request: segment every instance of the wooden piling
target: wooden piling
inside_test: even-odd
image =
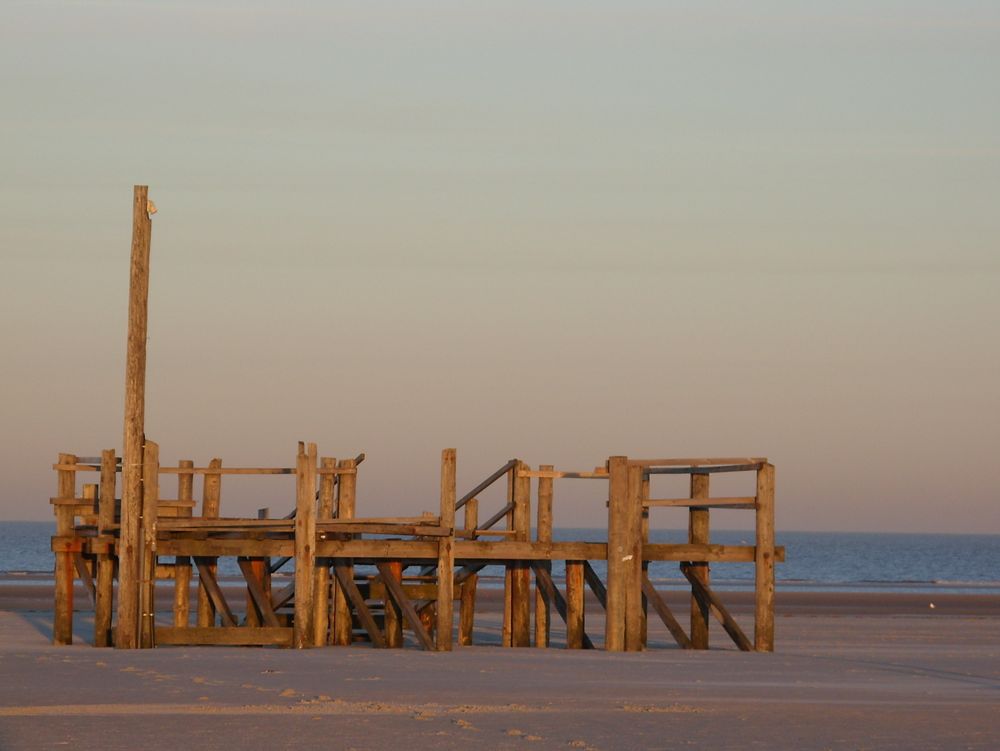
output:
[[[95,599],[94,634],[94,647],[107,647],[112,645],[112,609],[114,594],[114,581],[115,559],[111,551],[98,553]],[[102,450],[98,508],[98,536],[110,538],[115,521],[116,481],[116,458],[114,449]]]
[[[207,520],[218,518],[220,514],[221,500],[221,473],[208,472],[204,475],[203,484],[202,507],[202,518]],[[205,581],[199,575],[197,625],[201,628],[211,627],[215,626],[216,609]],[[209,557],[205,564],[206,571],[213,577],[217,572],[217,557]],[[218,458],[213,458],[208,465],[209,470],[218,470],[222,468],[222,460]]]
[[[147,440],[144,445],[142,490],[143,500],[141,525],[142,529],[140,598],[140,646],[145,649],[154,647],[155,623],[156,543],[159,494],[159,448],[157,443]]]
[[[390,582],[386,580],[385,585],[384,614],[385,616],[384,627],[386,646],[390,648],[401,648],[403,644],[403,613],[400,605],[390,594],[391,590],[395,589]],[[387,561],[380,569],[383,573],[383,577],[391,579],[393,583],[402,584],[402,562],[398,560]]]
[[[536,537],[538,542],[547,543],[552,541],[553,525],[553,490],[554,480],[550,477],[539,477],[537,486],[538,500]],[[536,579],[535,608],[535,646],[542,648],[548,647],[550,642],[551,614],[551,605],[543,588]],[[548,572],[551,579],[552,561],[543,561],[539,564]],[[553,465],[540,465],[539,470],[543,472],[555,470]]]
[[[452,648],[454,572],[454,563],[456,483],[456,449],[446,449],[442,451],[441,462],[440,526],[451,531],[447,537],[441,537],[438,542],[437,587],[438,585],[436,616],[436,646],[438,651],[450,651]]]
[[[352,641],[353,625],[349,595],[340,584],[339,580],[334,582],[333,593],[333,610],[332,643],[341,646],[349,646]],[[337,518],[343,520],[355,518],[356,492],[356,475],[349,473],[338,475],[337,492]],[[334,564],[341,572],[345,579],[353,579],[353,565],[349,559],[338,559]],[[357,468],[354,458],[338,461],[338,467],[347,470]]]
[[[643,471],[640,466],[627,466],[626,530],[625,543],[627,552],[624,560],[625,602],[625,650],[630,651],[640,651],[643,647],[643,606],[642,583],[643,540],[642,533],[642,479]]]
[[[755,613],[754,646],[757,651],[771,652],[774,648],[774,599],[775,587],[774,490],[775,484],[774,465],[765,462],[757,471],[755,572]]]
[[[179,628],[186,628],[190,626],[190,603],[191,597],[190,588],[192,572],[191,560],[189,556],[175,556],[175,565],[173,625]],[[179,472],[177,477],[178,485],[177,497],[179,501],[188,502],[193,502],[193,486],[194,476],[192,470],[194,466],[193,460],[181,460],[178,465]]]
[[[641,497],[640,501],[641,523],[641,538],[643,547],[649,543],[650,525],[649,509],[645,505],[645,501],[649,499],[650,477],[648,471],[643,470],[642,475]],[[641,575],[643,582],[641,642],[644,650],[648,643],[648,614],[649,604],[644,585],[648,575],[649,562],[645,560],[644,554],[641,566]]]
[[[565,564],[566,578],[566,600],[567,614],[566,619],[567,649],[582,649],[584,645],[585,623],[585,597],[584,560],[567,560]]]
[[[478,573],[470,573],[461,585],[458,642],[460,646],[471,646],[473,642],[473,636],[478,577]],[[469,539],[475,539],[475,532],[478,527],[478,499],[473,497],[467,501],[464,507],[464,530],[470,535]]]
[[[530,608],[531,602],[531,574],[530,563],[520,560],[513,563],[511,585],[511,647],[529,647],[531,635]],[[530,542],[530,478],[521,474],[529,469],[524,462],[518,462],[515,469],[513,503],[514,540],[520,542]]]
[[[72,645],[73,635],[74,555],[65,544],[62,549],[55,552],[55,563],[53,645]],[[58,505],[56,509],[56,537],[64,541],[68,541],[75,536],[73,505]],[[57,498],[72,501],[76,494],[76,471],[67,469],[59,469],[57,476]],[[59,462],[60,466],[74,466],[77,462],[76,456],[71,454],[59,454]]]
[[[300,649],[312,646],[315,642],[314,624],[313,617],[315,605],[313,600],[315,568],[316,516],[316,473],[317,453],[316,444],[310,443],[306,452],[300,451],[297,457],[296,472],[295,561],[295,584],[293,638],[293,647]]]
[[[605,649],[609,651],[625,651],[626,611],[626,593],[628,586],[628,559],[630,547],[628,537],[628,459],[623,456],[611,456],[608,463],[609,475],[609,500],[607,566],[607,597],[605,639]]]
[[[313,616],[314,624],[314,646],[322,646],[330,642],[330,568],[328,560],[317,561],[315,572],[314,595],[315,608]],[[319,481],[319,503],[317,519],[321,521],[332,519],[335,499],[335,474],[321,474]],[[319,464],[325,471],[336,468],[336,458],[323,457]]]
[[[121,525],[118,550],[119,568],[118,620],[116,632],[116,647],[126,649],[139,647],[139,607],[142,489],[145,383],[151,223],[148,211],[148,186],[136,185],[134,189],[126,365],[121,513]]]
[[[690,605],[690,640],[694,649],[709,649],[710,605],[693,587]],[[710,541],[710,529],[709,508],[692,506],[689,511],[688,543],[692,544],[707,545]],[[690,498],[695,499],[709,499],[710,474],[705,473],[692,473],[690,477]],[[707,588],[711,582],[708,562],[694,562],[691,571],[691,576]]]

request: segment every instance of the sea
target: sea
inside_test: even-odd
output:
[[[786,591],[894,592],[1000,595],[1000,535],[815,532],[777,530],[777,543],[786,547],[786,561],[776,567],[777,588]],[[6,584],[22,581],[29,584],[52,579],[53,557],[49,547],[55,524],[49,522],[0,522],[0,576]],[[721,590],[739,591],[753,589],[753,564],[723,563],[712,565],[713,586]],[[659,589],[684,588],[685,582],[675,563],[651,563],[649,575]],[[605,541],[605,530],[563,528],[554,531],[555,540]],[[724,544],[753,544],[753,531],[713,531],[712,542]],[[652,530],[651,542],[685,542],[685,530]],[[502,568],[494,566],[482,571],[481,582],[487,586],[499,586],[503,579]],[[235,579],[240,577],[233,558],[220,561],[220,576]],[[556,561],[553,572],[555,579],[562,579],[562,566]],[[594,561],[596,571],[603,575],[603,564]]]

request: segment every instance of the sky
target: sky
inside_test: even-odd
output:
[[[316,441],[323,456],[368,455],[359,475],[359,515],[397,515],[437,509],[440,449],[457,447],[460,493],[512,457],[569,470],[590,470],[611,456],[767,456],[776,465],[778,529],[1000,534],[1000,343],[1000,6],[993,2],[567,2],[219,2],[8,0],[0,5],[0,474],[0,519],[50,519],[58,452],[92,455],[121,444],[132,185],[148,184],[154,201],[146,427],[166,461],[220,457],[230,466],[293,466],[297,440]],[[292,508],[295,496],[290,478],[224,479],[223,515]],[[562,480],[555,486],[555,524],[599,527],[606,521],[602,482]],[[752,493],[752,477],[712,480],[717,494]],[[719,528],[752,526],[752,514],[713,513]],[[679,510],[655,510],[654,526],[685,526]],[[655,495],[685,492],[663,479]]]

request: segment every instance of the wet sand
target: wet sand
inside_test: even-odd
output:
[[[712,630],[713,651],[689,652],[670,647],[664,628],[651,627],[651,649],[641,654],[474,647],[443,654],[366,648],[306,650],[174,647],[132,652],[94,649],[82,641],[90,637],[88,613],[76,614],[78,643],[71,647],[51,647],[51,590],[43,585],[0,586],[0,750],[36,749],[72,746],[109,749],[242,748],[313,749],[667,749],[674,748],[903,749],[1000,748],[1000,597],[779,593],[776,653],[739,654],[720,629]],[[499,613],[495,596],[485,597],[479,639],[487,645],[499,637]],[[747,596],[727,594],[737,618],[749,625]],[[598,636],[601,624],[588,607],[588,631]]]

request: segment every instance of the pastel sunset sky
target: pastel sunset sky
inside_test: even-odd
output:
[[[232,466],[293,466],[297,440],[316,441],[325,456],[368,454],[359,478],[359,514],[400,514],[436,509],[439,449],[458,447],[459,493],[511,458],[589,470],[610,456],[767,456],[776,464],[779,529],[1000,533],[1000,85],[1000,7],[994,2],[647,2],[642,0],[529,2],[223,2],[7,1],[0,6],[0,343],[0,519],[49,519],[57,452],[91,455],[121,444],[132,185],[147,184],[160,212],[154,217],[146,426],[167,461],[219,457]],[[263,504],[283,513],[294,501],[288,477],[251,483],[225,478],[223,514],[246,514]],[[601,526],[603,484],[556,484],[556,525]],[[740,527],[753,521],[730,511],[717,525]],[[685,519],[664,514],[655,524],[682,527]]]

